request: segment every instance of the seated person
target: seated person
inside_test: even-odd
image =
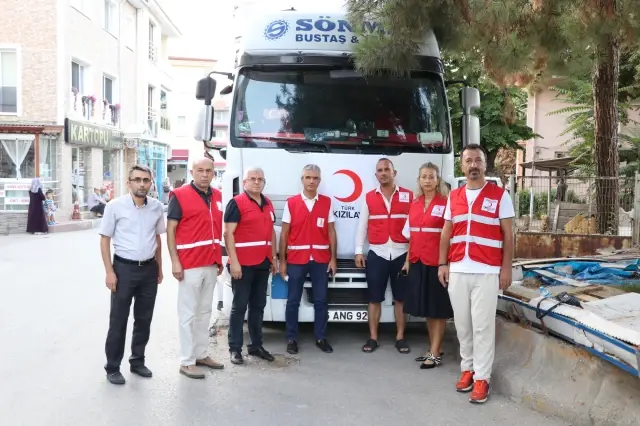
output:
[[[94,188],[94,191],[89,195],[88,202],[88,207],[90,211],[96,213],[98,217],[103,217],[105,207],[107,202],[104,198],[101,193],[103,188]]]

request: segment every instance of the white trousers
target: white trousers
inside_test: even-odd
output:
[[[475,371],[474,380],[490,380],[495,353],[495,321],[498,295],[499,291],[499,274],[484,274],[450,273],[449,279],[448,290],[454,313],[454,321],[460,346],[461,366],[461,371]]]
[[[202,359],[208,356],[209,336],[209,327],[212,310],[213,294],[217,278],[218,269],[216,265],[184,270],[184,280],[179,282],[178,299],[179,334],[180,342],[180,361],[182,366],[195,365],[196,359]]]

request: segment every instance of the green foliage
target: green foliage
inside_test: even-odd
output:
[[[500,148],[513,149],[521,149],[517,142],[530,139],[537,135],[526,124],[527,93],[517,88],[500,89],[490,82],[483,71],[481,62],[472,56],[458,54],[454,52],[443,52],[445,68],[445,74],[449,80],[466,80],[468,84],[478,88],[481,94],[481,107],[476,113],[480,119],[481,131],[481,144],[488,152],[488,171],[494,173],[495,158]],[[461,140],[458,123],[462,114],[461,108],[458,102],[449,102],[456,152],[461,152]],[[451,101],[457,99],[460,86],[449,86],[447,90],[448,97]],[[505,109],[512,111],[509,117],[505,117]]]

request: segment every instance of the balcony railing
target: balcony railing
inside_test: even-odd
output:
[[[72,89],[67,99],[66,116],[71,119],[88,121],[93,123],[119,127],[120,123],[120,105],[116,104],[112,105],[101,100],[98,100],[96,96],[82,93]]]
[[[148,128],[151,133],[154,137],[158,137],[158,123],[157,116],[158,116],[157,112],[158,111],[149,106],[148,111],[148,117],[147,122]]]
[[[158,60],[158,49],[153,42],[149,42],[149,49],[148,54],[149,60],[155,64]]]

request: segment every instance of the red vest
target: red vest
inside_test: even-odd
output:
[[[287,263],[300,265],[307,264],[311,258],[318,263],[329,263],[331,258],[329,232],[329,218],[331,214],[331,201],[329,197],[320,194],[311,211],[309,211],[301,195],[297,195],[287,199],[287,204],[291,218],[290,229],[287,244]]]
[[[439,266],[439,248],[441,232],[445,222],[444,215],[447,200],[444,196],[436,194],[432,201],[426,209],[424,207],[424,196],[420,197],[411,204],[409,215],[410,239],[409,258],[411,263],[415,263],[419,261],[423,264],[429,266]]]
[[[177,226],[176,233],[176,242],[178,254],[182,267],[186,269],[222,264],[220,243],[222,231],[221,192],[216,189],[211,188],[210,205],[206,204],[199,193],[188,184],[174,190],[173,193],[179,202],[182,213],[182,217]]]
[[[402,235],[402,231],[407,218],[413,198],[413,194],[409,191],[403,188],[399,188],[392,196],[390,212],[388,211],[384,200],[384,195],[376,190],[373,190],[367,193],[365,198],[369,212],[368,231],[368,240],[370,244],[386,244],[390,238],[397,243],[408,243],[408,240]]]
[[[502,266],[502,253],[503,235],[499,220],[500,203],[505,190],[497,185],[487,184],[481,190],[473,204],[470,212],[466,195],[466,185],[451,192],[450,197],[451,220],[453,224],[453,228],[449,253],[449,262],[457,262],[463,260],[467,246],[470,259],[477,262],[491,266]]]
[[[239,263],[243,266],[253,266],[261,264],[266,259],[271,259],[272,255],[272,237],[274,228],[275,216],[274,210],[271,202],[265,196],[265,204],[262,210],[256,202],[244,192],[234,197],[239,210],[241,219],[235,230],[234,235],[236,251]]]

